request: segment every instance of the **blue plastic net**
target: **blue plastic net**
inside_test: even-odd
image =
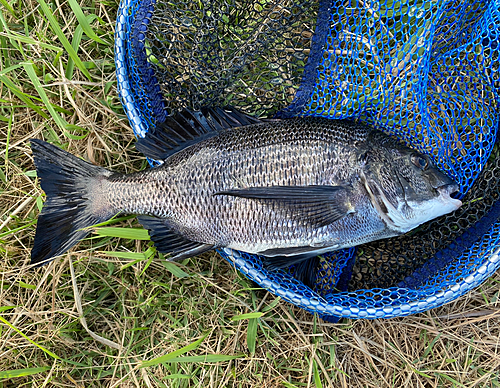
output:
[[[500,77],[500,1],[318,1],[235,1],[227,0],[166,2],[161,0],[122,0],[116,28],[116,61],[118,84],[123,104],[135,133],[141,136],[168,115],[186,107],[234,105],[253,115],[286,117],[304,115],[359,119],[396,136],[413,148],[429,155],[439,167],[458,182],[464,206],[455,213],[430,222],[407,235],[325,255],[318,263],[316,283],[309,287],[294,278],[293,269],[268,272],[258,257],[225,249],[219,252],[251,279],[277,295],[330,321],[343,317],[368,318],[401,316],[433,308],[456,298],[481,283],[500,266],[498,255],[500,247],[499,158],[492,154],[498,129]]]

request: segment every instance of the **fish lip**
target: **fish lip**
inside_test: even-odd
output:
[[[437,187],[436,189],[440,194],[444,195],[448,195],[448,196],[454,193],[459,191],[459,188],[457,184],[453,183],[451,184],[447,184]]]
[[[451,197],[450,195],[459,191],[459,187],[457,184],[453,183],[451,184],[447,184],[440,186],[436,189],[442,198],[449,203],[454,205],[457,209],[462,205],[462,202],[459,200]]]

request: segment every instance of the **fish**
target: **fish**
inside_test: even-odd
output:
[[[430,157],[408,147],[396,139],[360,122],[314,117],[260,120],[229,106],[192,111],[186,109],[170,117],[137,140],[135,147],[151,160],[159,161],[159,166],[128,174],[117,173],[90,163],[42,140],[30,139],[38,178],[47,198],[38,219],[30,263],[40,266],[63,254],[90,233],[93,226],[121,214],[133,214],[148,232],[157,250],[172,260],[182,260],[213,250],[226,248],[258,255],[269,271],[303,263],[324,253],[406,233],[423,223],[458,209],[462,201],[451,197],[460,187],[435,166]]]

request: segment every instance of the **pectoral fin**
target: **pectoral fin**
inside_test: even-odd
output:
[[[316,227],[322,227],[334,223],[348,214],[354,212],[354,209],[350,202],[349,196],[350,192],[349,188],[342,186],[318,186],[313,185],[309,186],[284,186],[254,187],[238,189],[224,190],[213,195],[224,195],[257,200],[270,203],[275,203],[285,208],[292,218],[297,218]]]

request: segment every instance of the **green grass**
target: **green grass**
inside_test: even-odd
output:
[[[306,387],[499,387],[500,361],[498,313],[498,273],[475,291],[446,306],[411,317],[380,321],[346,321],[330,325],[256,287],[213,252],[178,264],[167,263],[156,253],[135,219],[126,216],[108,223],[52,265],[33,270],[28,267],[35,225],[44,197],[36,178],[28,140],[41,137],[103,166],[128,173],[147,167],[146,160],[133,149],[134,138],[117,96],[113,57],[114,25],[118,2],[72,0],[64,2],[0,0],[0,387]]]

